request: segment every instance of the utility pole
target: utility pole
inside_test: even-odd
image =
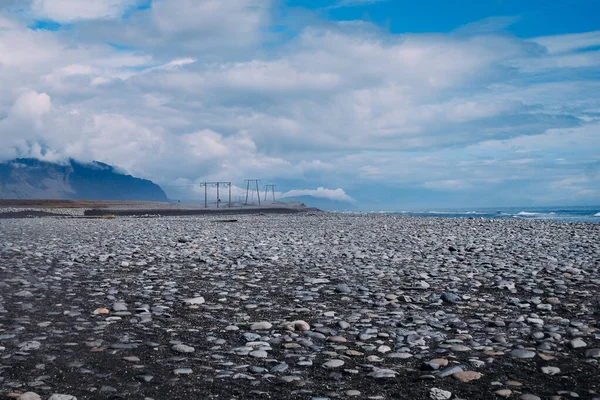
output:
[[[260,199],[259,180],[257,179],[247,179],[245,181],[247,185],[246,192],[246,196],[245,205],[248,205],[248,198],[250,191],[254,192],[254,189],[250,190],[251,183],[255,183],[256,187],[256,191],[258,200],[258,204],[260,205]]]
[[[224,182],[221,181],[217,182],[203,182],[198,185],[204,186],[204,202],[205,208],[208,208],[208,202],[207,189],[209,186],[216,187],[216,192],[217,196],[216,203],[216,207],[219,208],[220,204],[220,189],[221,185],[227,186],[229,190],[228,203],[228,207],[231,208],[232,201],[231,200],[231,182]]]
[[[270,185],[265,185],[265,195],[264,200],[266,203],[267,199],[267,195],[269,188],[271,189],[273,202],[275,202],[275,187],[278,185],[268,184]]]

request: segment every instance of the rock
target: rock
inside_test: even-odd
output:
[[[264,330],[268,330],[272,328],[272,324],[268,322],[262,321],[264,322],[256,322],[252,324],[251,323],[250,329],[253,330],[257,331]]]
[[[585,351],[585,357],[592,358],[600,358],[600,349],[590,349]]]
[[[310,326],[306,321],[300,320],[296,320],[286,324],[286,329],[293,331],[308,331],[310,330]]]
[[[560,373],[561,371],[558,367],[554,367],[547,366],[543,367],[542,366],[541,370],[544,374],[549,375],[556,375]]]
[[[521,349],[516,349],[511,351],[511,356],[516,358],[525,359],[531,358],[535,357],[536,353],[532,351]]]
[[[113,311],[125,311],[127,310],[127,306],[125,303],[119,302],[115,302],[112,307]]]
[[[98,309],[94,310],[93,314],[98,315],[105,315],[111,313],[109,312],[111,311],[106,308],[96,308]]]
[[[344,294],[348,294],[352,292],[352,291],[349,286],[348,286],[344,284],[340,284],[335,287],[335,291],[338,293]]]
[[[347,390],[345,393],[346,396],[351,397],[356,397],[361,395],[361,392],[357,390]]]
[[[429,398],[433,400],[447,400],[451,398],[452,396],[452,392],[437,388],[431,388],[429,392]]]
[[[266,358],[268,357],[268,353],[265,351],[261,350],[257,350],[249,353],[249,355],[255,358]]]
[[[127,361],[134,362],[140,362],[140,358],[135,356],[126,356],[122,357],[122,359]]]
[[[347,339],[341,336],[331,336],[327,338],[327,341],[339,343],[343,343],[347,342]]]
[[[493,391],[495,392],[493,393],[497,395],[497,396],[505,398],[509,398],[512,394],[513,393],[511,390],[507,389],[500,389],[500,390]]]
[[[337,368],[342,366],[345,364],[344,361],[338,359],[334,359],[328,361],[323,364],[323,367],[333,369],[333,368]]]
[[[459,296],[453,293],[448,292],[444,292],[440,297],[443,302],[454,303],[461,302],[462,300]]]
[[[389,369],[385,369],[381,368],[383,369],[377,369],[367,375],[369,376],[378,379],[382,379],[395,378],[398,373],[396,371]]]
[[[184,301],[186,304],[193,305],[200,305],[205,303],[205,301],[204,297],[199,296],[197,297],[184,299]]]
[[[50,400],[77,400],[77,397],[71,395],[65,394],[53,394],[47,399]]]
[[[33,392],[25,392],[18,397],[17,400],[42,400],[40,396],[37,393]]]
[[[186,375],[194,373],[192,372],[194,371],[190,368],[180,368],[173,370],[173,372],[176,375]]]
[[[535,395],[529,394],[524,394],[519,397],[520,400],[541,400],[541,398]]]
[[[26,341],[28,342],[23,342],[18,345],[21,351],[27,351],[36,350],[40,348],[41,344],[40,342],[36,341]]]
[[[452,375],[453,377],[463,383],[469,382],[475,380],[477,380],[481,378],[481,374],[479,372],[471,371],[460,371],[462,372],[457,372]]]
[[[195,352],[195,348],[194,347],[182,344],[172,345],[172,350],[173,350],[180,353],[191,353]]]
[[[576,349],[586,347],[587,345],[582,339],[578,338],[575,339],[570,341],[569,344],[571,348]]]
[[[438,375],[439,376],[443,378],[444,377],[450,376],[456,373],[465,371],[464,370],[463,367],[459,366],[452,366],[441,371]]]

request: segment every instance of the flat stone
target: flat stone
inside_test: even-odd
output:
[[[452,375],[453,377],[463,383],[466,383],[471,381],[480,379],[482,375],[478,372],[472,371],[460,371],[462,372],[457,372]]]
[[[600,358],[600,349],[588,349],[590,350],[586,350],[585,355],[586,357],[591,358]]]
[[[516,349],[511,351],[511,356],[517,358],[523,359],[534,358],[536,354],[535,352],[527,350],[521,349]]]
[[[494,391],[494,395],[495,394],[500,397],[507,398],[511,396],[513,392],[509,389],[502,389]]]
[[[16,399],[21,400],[42,400],[40,396],[37,393],[33,392],[26,392],[22,394]]]
[[[268,353],[266,351],[262,350],[256,350],[251,352],[250,351],[249,355],[255,358],[266,358],[268,357]]]
[[[367,375],[369,376],[378,379],[383,379],[394,378],[397,376],[398,372],[394,371],[395,370],[380,368],[382,369],[377,369]]]
[[[345,364],[344,361],[338,359],[334,359],[328,361],[323,364],[323,367],[333,369],[333,368],[337,368],[342,366]]]
[[[53,394],[47,399],[50,400],[77,400],[77,397],[71,395],[65,394]]]
[[[197,297],[184,299],[184,302],[191,305],[200,305],[205,303],[205,301],[204,297],[199,296]]]
[[[556,375],[560,373],[561,371],[558,367],[544,366],[546,367],[542,367],[541,370],[544,374],[549,375]]]
[[[519,397],[520,400],[541,400],[541,398],[535,395],[529,394],[524,394]]]
[[[182,344],[172,345],[172,350],[173,350],[180,353],[191,353],[195,352],[195,348],[194,347]]]
[[[194,371],[190,368],[180,368],[173,370],[173,372],[176,375],[186,375],[194,373],[192,372]]]
[[[253,330],[257,331],[264,330],[268,330],[272,328],[272,324],[268,322],[264,321],[262,322],[256,322],[252,324],[251,323],[250,329]]]
[[[582,339],[578,338],[575,339],[569,342],[569,344],[571,348],[576,349],[586,347],[587,345]]]

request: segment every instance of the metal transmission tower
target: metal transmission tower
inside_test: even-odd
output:
[[[228,189],[228,207],[231,208],[231,189],[232,185],[231,182],[203,182],[198,185],[205,187],[204,188],[204,202],[205,208],[208,208],[208,200],[207,189],[209,186],[216,187],[217,197],[216,203],[216,207],[219,208],[221,200],[220,199],[220,189],[222,185]]]
[[[270,185],[265,185],[265,195],[264,200],[266,203],[267,199],[267,194],[269,190],[269,188],[271,189],[273,202],[275,202],[275,187],[278,185],[268,184]]]
[[[248,195],[249,197],[251,183],[255,183],[256,187],[256,191],[258,200],[258,204],[260,205],[260,197],[259,184],[259,180],[257,179],[249,179],[244,181],[247,183],[246,196],[245,205],[248,205]],[[252,188],[251,190],[252,194],[254,192],[254,188]]]

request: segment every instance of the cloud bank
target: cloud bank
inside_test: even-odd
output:
[[[378,201],[396,202],[403,197],[386,193],[426,190],[439,197],[441,192],[479,194],[510,190],[518,191],[518,196],[503,196],[501,202],[565,202],[567,196],[579,203],[597,203],[600,198],[599,156],[600,82],[600,32],[521,38],[492,29],[470,29],[442,34],[394,34],[365,21],[328,21],[311,18],[293,29],[284,26],[276,3],[260,0],[156,0],[149,2],[129,0],[35,0],[4,4],[0,16],[0,158],[31,156],[52,159],[69,157],[107,162],[166,186],[201,180],[241,181],[255,177],[278,183],[283,191],[306,187],[320,187],[314,191],[295,191],[339,199],[359,198],[360,188],[381,188]],[[40,19],[57,23],[51,30],[40,28]]]

